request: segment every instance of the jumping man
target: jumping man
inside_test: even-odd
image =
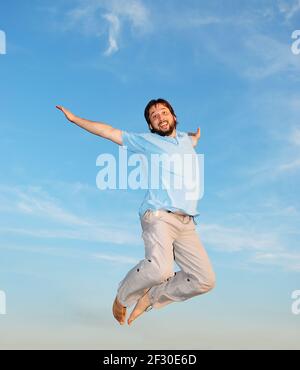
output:
[[[149,188],[139,211],[145,250],[145,258],[129,271],[125,277],[119,284],[116,297],[112,308],[114,317],[121,325],[125,324],[127,308],[135,305],[127,321],[129,325],[138,317],[152,308],[160,308],[170,303],[184,301],[195,296],[203,294],[211,290],[215,284],[215,276],[210,261],[197,233],[196,228],[195,216],[199,215],[197,208],[198,199],[187,197],[188,190],[185,186],[178,188],[167,187]],[[142,154],[150,160],[150,156],[197,155],[194,149],[200,138],[200,129],[194,134],[188,134],[177,130],[177,118],[173,108],[168,101],[161,99],[149,101],[145,109],[144,114],[150,132],[142,134],[126,132],[101,122],[94,122],[78,117],[62,106],[57,106],[65,115],[67,119],[82,128],[92,133],[115,143],[134,153]],[[168,166],[160,166],[160,182],[165,183],[173,176],[185,183],[186,171],[172,172]],[[174,273],[174,261],[181,270]]]

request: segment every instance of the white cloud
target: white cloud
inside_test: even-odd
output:
[[[245,14],[233,17],[231,16],[226,17],[210,16],[202,17],[190,16],[192,20],[191,24],[185,15],[176,23],[180,25],[187,24],[186,27],[200,28],[204,25],[213,25],[212,32],[202,32],[198,34],[200,45],[197,49],[200,50],[199,54],[202,58],[204,46],[218,60],[231,68],[238,74],[251,80],[255,80],[264,79],[277,74],[284,73],[286,78],[292,78],[299,81],[300,71],[299,59],[291,51],[292,40],[290,36],[291,32],[283,40],[277,37],[278,33],[266,31],[265,33],[259,30],[264,28],[258,26],[264,25],[265,20],[251,13]],[[214,26],[222,24],[222,28]]]
[[[286,157],[271,163],[266,163],[258,168],[258,166],[254,169],[248,171],[249,177],[253,179],[252,182],[270,181],[274,181],[284,175],[288,173],[293,173],[300,169],[300,153],[292,154],[284,156]]]
[[[87,226],[88,227],[74,229],[66,228],[57,229],[52,227],[48,229],[32,228],[4,227],[0,228],[0,234],[12,235],[14,236],[19,235],[33,238],[48,239],[80,240],[90,242],[105,243],[109,243],[121,245],[138,245],[142,243],[140,239],[132,233],[118,227],[115,228],[111,225],[105,226],[94,223]]]
[[[281,164],[278,168],[279,173],[290,171],[292,171],[296,170],[300,168],[300,159],[296,159],[287,163]]]
[[[92,257],[97,260],[102,260],[116,263],[121,264],[127,264],[134,265],[138,263],[139,261],[136,259],[130,257],[118,255],[109,255],[97,253],[98,254],[94,254]]]
[[[289,140],[291,143],[297,146],[300,146],[300,129],[298,128],[294,128],[290,135]]]
[[[119,44],[121,33],[121,27],[127,22],[133,30],[136,30],[140,33],[148,32],[151,28],[149,13],[149,11],[141,0],[87,0],[83,1],[81,0],[79,5],[67,13],[68,24],[68,28],[77,28],[86,34],[98,37],[103,35],[106,31],[106,27],[102,20],[105,19],[108,23],[108,37],[109,47],[104,53],[107,57],[117,52],[120,48]]]
[[[89,222],[85,220],[80,217],[69,212],[62,208],[54,198],[50,196],[39,188],[31,187],[27,191],[23,191],[19,189],[15,189],[15,205],[16,209],[20,211],[29,215],[38,216],[45,218],[49,218],[61,223],[70,225],[85,226],[89,225]]]
[[[254,220],[250,229],[248,225],[233,228],[218,224],[205,224],[200,226],[200,234],[205,246],[216,250],[220,252],[234,254],[243,253],[243,260],[247,265],[255,263],[256,264],[267,265],[281,268],[286,270],[300,272],[300,253],[293,250],[293,247],[284,245],[280,239],[284,236],[288,236],[289,233],[287,225],[271,229],[268,232],[265,225],[258,221],[264,219],[260,216],[256,225]],[[287,216],[286,212],[293,213],[297,212],[293,206],[292,209],[286,210],[284,215],[281,211],[281,219]],[[290,233],[294,236],[298,233],[294,230]],[[256,219],[255,215],[251,218]],[[245,215],[246,219],[249,216]]]
[[[28,225],[24,222],[21,227],[10,222],[9,225],[1,225],[0,234],[8,236],[18,236],[38,239],[47,240],[55,239],[72,240],[81,240],[89,242],[110,243],[118,245],[142,245],[140,234],[134,227],[130,228],[121,225],[109,224],[77,215],[65,209],[57,199],[47,193],[39,187],[10,187],[0,186],[0,198],[6,199],[6,204],[3,210],[5,215],[8,211],[14,215],[14,219],[18,220],[17,215],[25,215],[27,221],[33,221]],[[231,253],[247,252],[254,256],[275,255],[289,253],[282,244],[278,233],[274,231],[263,230],[263,225],[249,227],[240,222],[238,227],[231,227],[216,223],[200,225],[200,234],[204,241],[204,245],[212,248],[220,252]],[[98,253],[94,253],[91,258],[120,263],[135,264],[136,260],[130,257]],[[297,214],[296,207],[285,207],[284,216]],[[78,189],[78,185],[74,186],[70,185],[70,189]],[[23,207],[20,207],[20,198],[23,202]],[[55,220],[57,224],[52,225]],[[261,261],[265,260],[261,256]]]
[[[274,18],[274,8],[261,3],[259,8],[246,6],[240,4],[238,12],[234,11],[228,6],[219,4],[218,8],[213,6],[211,7],[209,3],[199,5],[196,1],[195,5],[184,6],[180,9],[174,6],[170,6],[163,10],[168,13],[168,17],[166,20],[163,12],[162,16],[157,11],[156,18],[159,18],[160,22],[167,25],[169,28],[184,29],[199,29],[210,25],[212,30],[219,27],[215,26],[221,25],[223,30],[225,31],[224,27],[229,26],[240,26],[244,28],[248,25],[252,27],[260,22],[266,22],[266,21]]]
[[[125,264],[134,265],[140,262],[136,259],[131,257],[121,255],[109,254],[95,253],[91,253],[87,248],[85,249],[66,248],[62,246],[51,247],[47,246],[40,245],[36,246],[26,246],[9,244],[7,245],[0,245],[0,250],[17,251],[27,253],[49,255],[49,256],[60,257],[72,258],[81,259],[89,259],[102,261],[107,262],[111,262],[115,264]]]
[[[58,257],[81,258],[84,256],[86,256],[87,252],[83,251],[76,250],[73,248],[66,248],[61,245],[54,247],[50,247],[45,245],[31,246],[17,245],[8,243],[4,243],[6,244],[0,245],[0,250],[16,251],[20,252],[36,254],[41,254]]]
[[[269,218],[273,216],[284,218],[291,216],[294,218],[300,216],[300,214],[296,206],[282,201],[278,195],[274,196],[274,195],[269,196],[262,202],[260,202],[261,210],[261,215],[263,211],[263,217],[265,218]]]
[[[286,0],[278,0],[278,7],[280,12],[283,13],[287,20],[288,20],[294,17],[300,10],[300,0],[290,0],[292,1]]]
[[[291,52],[289,42],[283,43],[269,36],[257,34],[250,37],[245,40],[245,51],[249,58],[249,63],[242,72],[244,74],[248,77],[254,79],[261,79],[280,73],[292,73],[294,76],[299,75],[300,69],[300,65],[297,59]]]
[[[196,11],[188,11],[183,14],[177,15],[179,14],[173,14],[173,16],[168,20],[169,24],[169,27],[181,29],[192,28],[196,28],[218,24],[229,22],[231,21],[231,20],[220,17],[213,15],[202,15],[196,13]]]
[[[253,261],[260,264],[267,265],[278,266],[290,271],[300,272],[300,253],[291,252],[289,253],[258,253],[254,256]]]
[[[107,56],[109,56],[119,50],[118,43],[117,41],[120,30],[120,23],[119,19],[116,15],[112,14],[107,14],[103,16],[106,20],[108,20],[110,24],[109,33],[109,48],[103,53]]]
[[[231,228],[216,224],[205,224],[200,227],[204,242],[218,250],[227,252],[250,251],[258,250],[265,251],[269,251],[282,250],[282,247],[276,235],[271,233],[247,231],[241,228]]]
[[[34,220],[37,226],[33,228],[31,227],[17,227],[9,226],[0,228],[0,233],[4,234],[21,235],[38,238],[51,239],[55,238],[66,239],[83,240],[93,242],[107,242],[120,245],[124,244],[137,245],[141,243],[138,233],[130,232],[126,226],[110,224],[75,214],[65,209],[55,197],[51,196],[40,187],[9,187],[1,185],[0,188],[0,198],[6,202],[2,205],[0,210],[6,214],[11,213],[20,215],[28,220]],[[53,222],[56,224],[54,227]]]
[[[132,23],[133,27],[142,31],[146,31],[151,28],[149,16],[149,10],[144,4],[142,0],[107,0],[106,2],[108,9],[112,11],[112,13],[120,16],[125,17]]]

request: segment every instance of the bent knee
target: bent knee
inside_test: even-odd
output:
[[[209,279],[201,284],[200,289],[201,289],[203,293],[201,294],[206,293],[214,289],[216,285],[216,280],[213,276],[213,278]]]
[[[168,280],[170,280],[168,279],[174,275],[173,271],[165,270],[161,270],[159,271],[158,272],[156,277],[157,283],[158,284],[159,284]]]
[[[198,281],[196,286],[195,289],[195,293],[198,295],[207,293],[214,289],[216,285],[216,280],[214,274],[211,275],[204,280]]]
[[[172,270],[166,269],[161,269],[157,268],[152,271],[153,274],[151,278],[152,282],[152,284],[157,285],[161,284],[161,283],[166,281],[171,277],[175,274],[174,273]]]

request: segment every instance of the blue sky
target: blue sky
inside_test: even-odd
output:
[[[300,317],[291,313],[291,292],[300,289],[299,223],[300,219],[299,187],[300,151],[300,56],[292,53],[292,32],[300,28],[300,0],[247,1],[155,0],[91,0],[23,1],[13,0],[0,4],[0,29],[6,34],[6,54],[0,54],[0,162],[1,168],[0,197],[0,289],[6,293],[8,315],[0,315],[0,348],[196,349],[209,348],[299,348],[300,338],[299,329]],[[138,213],[143,191],[99,191],[96,186],[96,157],[103,153],[118,154],[118,146],[92,135],[65,121],[55,105],[64,105],[78,115],[93,120],[101,120],[126,131],[147,132],[143,111],[149,99],[163,97],[174,105],[183,132],[201,127],[202,135],[197,151],[205,155],[205,194],[200,205],[201,214],[198,231],[213,263],[217,276],[217,288],[210,294],[147,313],[129,328],[119,326],[112,317],[111,306],[119,282],[130,268],[144,256]]]

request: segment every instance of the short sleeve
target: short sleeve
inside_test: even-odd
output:
[[[128,133],[130,132],[123,131],[122,134],[122,141],[123,147],[125,147],[130,151],[136,153],[144,153],[148,150],[149,142],[147,139],[146,134]]]
[[[193,144],[194,144],[192,135],[187,134],[188,139],[189,139],[193,146]]]

